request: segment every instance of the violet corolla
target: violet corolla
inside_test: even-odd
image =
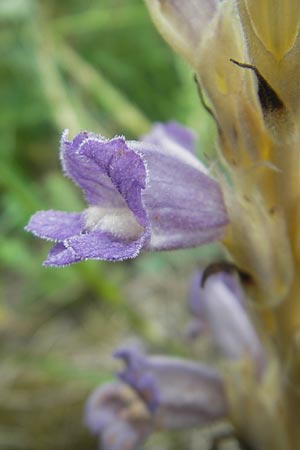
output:
[[[225,357],[229,359],[238,360],[247,355],[254,361],[257,368],[263,368],[265,357],[263,349],[256,332],[251,322],[242,289],[239,282],[235,276],[224,271],[211,275],[206,279],[205,271],[195,273],[191,281],[188,302],[189,311],[196,320],[195,327],[198,325],[198,332],[194,334],[196,338],[203,330],[212,335],[213,341],[216,346]]]
[[[119,375],[123,383],[110,383],[97,388],[91,395],[87,403],[85,414],[85,423],[93,433],[99,436],[102,448],[109,450],[133,450],[139,448],[139,446],[151,432],[165,430],[173,430],[210,424],[222,419],[227,416],[227,405],[222,378],[216,370],[195,362],[177,358],[158,356],[147,357],[133,350],[124,349],[117,352],[116,356],[125,360],[126,367]]]
[[[150,134],[144,137],[142,141],[126,141],[122,136],[109,140],[91,133],[80,132],[72,141],[67,140],[67,132],[64,133],[61,142],[61,157],[64,173],[83,189],[89,207],[81,213],[71,213],[59,211],[40,211],[33,216],[26,228],[37,236],[56,242],[44,264],[55,266],[61,266],[87,259],[118,260],[136,257],[141,250],[160,250],[192,247],[221,238],[227,223],[227,217],[220,187],[196,157],[194,153],[195,148],[194,135],[187,129],[174,123],[163,125],[156,125]]]

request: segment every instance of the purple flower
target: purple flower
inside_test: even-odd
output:
[[[156,125],[151,133],[140,142],[126,141],[122,136],[109,140],[91,133],[81,132],[71,141],[67,141],[67,133],[63,134],[61,142],[61,158],[64,171],[76,184],[82,188],[89,206],[82,213],[71,213],[59,211],[41,211],[32,216],[26,229],[37,236],[56,242],[44,264],[52,266],[62,266],[88,259],[119,260],[136,257],[142,249],[149,250],[166,250],[196,246],[220,238],[227,223],[227,217],[221,192],[217,182],[208,175],[205,168],[194,155],[194,136],[190,131],[174,123],[163,125]]]
[[[102,386],[94,391],[88,400],[85,412],[85,422],[91,432],[99,436],[102,450],[136,450],[143,442],[151,432],[163,429],[176,429],[208,424],[222,419],[227,416],[227,402],[225,397],[222,379],[216,371],[203,365],[181,359],[156,356],[146,357],[132,350],[122,350],[115,354],[126,362],[126,368],[120,373],[120,377],[124,383],[110,383]]]
[[[118,350],[115,355],[125,361],[127,367],[119,375],[120,379],[132,387],[146,404],[153,417],[156,428],[176,429],[204,425],[224,418],[227,414],[227,406],[222,379],[216,370],[199,363],[178,358],[159,356],[146,357],[133,350]]]
[[[265,352],[254,328],[246,308],[246,304],[241,286],[235,276],[225,272],[221,272],[209,276],[201,287],[201,283],[203,272],[198,272],[192,279],[188,301],[189,310],[194,315],[199,326],[204,327],[212,336],[214,342],[224,356],[230,359],[241,359],[246,356],[250,357],[258,373],[260,373],[265,365]]]

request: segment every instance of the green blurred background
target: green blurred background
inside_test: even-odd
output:
[[[198,100],[192,72],[164,43],[155,30],[141,0],[0,0],[0,185],[1,189],[0,248],[0,296],[0,450],[90,450],[97,448],[96,440],[90,437],[82,425],[82,410],[87,394],[100,382],[110,379],[116,366],[110,355],[120,343],[143,343],[149,351],[197,356],[198,348],[186,344],[183,327],[187,320],[185,302],[188,277],[197,266],[210,259],[216,250],[209,247],[195,250],[143,255],[134,261],[110,264],[90,261],[63,269],[43,268],[41,264],[51,246],[22,231],[31,214],[40,209],[82,210],[84,203],[81,193],[61,172],[58,155],[59,138],[63,129],[69,128],[71,136],[83,128],[110,136],[123,133],[129,138],[135,138],[148,131],[152,122],[175,119],[194,128],[199,134],[199,153],[211,151],[214,127]],[[148,449],[199,448],[188,434],[157,436],[146,445]]]

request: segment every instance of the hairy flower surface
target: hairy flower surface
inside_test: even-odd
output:
[[[122,136],[108,140],[90,133],[81,133],[75,137],[73,141],[68,141],[64,132],[61,145],[61,158],[65,174],[81,187],[90,206],[83,213],[70,213],[58,211],[42,211],[35,214],[25,229],[40,237],[57,242],[49,254],[45,265],[61,266],[88,259],[121,260],[137,256],[141,249],[152,250],[160,250],[192,247],[218,239],[223,234],[227,218],[220,188],[194,154],[194,136],[190,131],[174,123],[164,125],[156,125],[151,133],[140,142],[126,141]]]

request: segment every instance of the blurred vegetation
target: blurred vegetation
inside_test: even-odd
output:
[[[0,222],[0,349],[1,357],[0,450],[57,450],[96,449],[96,444],[81,424],[83,406],[87,395],[94,386],[111,377],[113,367],[110,355],[119,342],[139,336],[154,350],[185,353],[184,339],[177,339],[183,328],[182,313],[188,275],[201,260],[210,257],[211,249],[141,256],[137,261],[109,264],[98,262],[87,262],[63,269],[43,268],[41,264],[50,246],[22,231],[31,214],[40,209],[81,210],[84,204],[80,191],[62,176],[58,155],[60,133],[67,127],[72,136],[81,129],[88,129],[111,136],[121,133],[133,139],[146,132],[152,122],[175,119],[196,129],[200,136],[199,152],[209,152],[212,146],[213,125],[200,105],[190,70],[168,49],[154,29],[141,0],[0,0],[0,127],[1,131],[0,156],[1,217]],[[172,438],[152,448],[172,448]],[[187,448],[184,436],[181,448]]]

